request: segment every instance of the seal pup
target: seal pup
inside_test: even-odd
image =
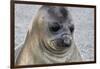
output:
[[[79,62],[83,60],[82,59],[78,49],[75,44],[74,41],[73,37],[74,31],[75,28],[73,22],[72,24],[72,19],[70,14],[67,8],[66,8],[62,6],[61,7],[59,6],[47,6],[45,5],[41,7],[38,12],[37,15],[32,24],[32,27],[31,28],[27,33],[26,39],[23,47],[17,59],[16,64],[21,65],[29,65],[46,64],[63,63],[75,62]]]

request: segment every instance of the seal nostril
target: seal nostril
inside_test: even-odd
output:
[[[66,35],[62,35],[63,38],[66,38],[68,36]]]
[[[72,36],[68,34],[63,34],[62,37],[64,40],[67,39],[72,40]]]

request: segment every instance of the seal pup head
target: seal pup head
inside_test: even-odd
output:
[[[39,10],[38,14],[37,12],[38,16],[37,14],[34,24],[32,25],[31,36],[33,36],[35,33],[35,36],[34,37],[31,37],[31,39],[34,38],[32,39],[37,41],[35,42],[34,40],[34,44],[38,42],[42,43],[45,47],[46,48],[51,51],[53,52],[60,53],[65,50],[71,47],[73,39],[74,25],[71,21],[71,16],[67,8],[56,6],[42,6]]]

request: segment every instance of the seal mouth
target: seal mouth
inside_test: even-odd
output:
[[[70,38],[68,35],[63,35],[63,37],[57,38],[51,40],[43,41],[42,41],[41,45],[43,42],[44,46],[43,44],[44,47],[42,48],[47,48],[45,50],[49,52],[51,52],[57,54],[62,54],[68,51],[69,49],[72,45],[72,38],[70,34]],[[47,42],[47,43],[46,44],[46,42]]]
[[[67,48],[71,46],[71,42],[72,38],[67,35],[63,35],[63,37],[61,38],[56,39],[52,40],[51,39],[50,46],[54,49],[59,50]]]

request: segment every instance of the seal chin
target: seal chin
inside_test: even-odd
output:
[[[56,40],[52,40],[50,43],[50,45],[53,49],[58,50],[63,50],[71,46],[71,40],[69,39],[64,39],[66,40],[60,39],[54,39]]]
[[[43,44],[43,48],[46,48],[44,49],[50,53],[59,54],[59,55],[64,53],[68,51],[71,46],[71,42],[72,44],[71,40],[69,43],[64,43],[64,39],[62,42],[62,39],[56,39],[49,41],[44,41],[46,42],[42,41],[39,43]],[[41,47],[42,47],[42,46],[41,45]]]

